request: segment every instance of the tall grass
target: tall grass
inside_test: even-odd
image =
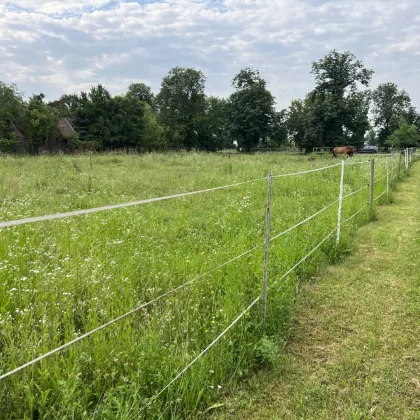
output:
[[[346,250],[355,227],[369,218],[368,210],[343,227],[341,244],[336,247],[334,235],[302,265],[269,292],[267,327],[262,329],[261,305],[257,305],[175,383],[157,399],[150,401],[166,384],[244,310],[261,292],[266,200],[266,181],[260,181],[224,190],[153,204],[0,230],[0,374],[10,370],[88,331],[258,245],[256,250],[132,316],[0,382],[0,412],[4,418],[184,418],[190,413],[205,410],[233,389],[238,380],[260,364],[269,361],[271,352],[286,338],[293,318],[293,305],[297,282],[314,274],[326,263],[333,261]],[[112,155],[2,158],[0,166],[1,220],[7,220],[66,211],[212,187],[264,177],[272,169],[273,175],[304,170],[331,164],[331,159],[310,162],[303,158],[277,155],[224,156],[192,154]],[[273,180],[272,236],[338,199],[340,166],[323,171]],[[336,204],[314,219],[271,243],[269,278],[273,284],[335,227],[337,218]],[[346,167],[344,193],[348,194],[369,182],[368,164]],[[349,217],[367,202],[369,193],[367,188],[344,201],[343,218]],[[385,159],[379,158],[376,165],[377,179],[385,173]],[[375,186],[378,195],[386,187],[383,181]]]

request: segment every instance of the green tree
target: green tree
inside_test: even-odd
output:
[[[135,97],[125,96],[116,96],[110,99],[110,113],[107,117],[109,121],[109,135],[103,139],[103,146],[113,148],[134,148],[140,151],[144,146],[144,134],[145,124],[144,117],[146,104]]]
[[[286,144],[288,140],[287,117],[287,110],[283,110],[274,113],[271,123],[270,123],[268,136],[265,142],[268,147],[277,147]]]
[[[145,103],[144,106],[143,129],[142,138],[142,147],[147,148],[151,150],[165,145],[164,128],[158,123],[157,117],[152,108],[149,104]]]
[[[107,144],[111,143],[112,129],[111,119],[113,111],[112,97],[105,87],[99,84],[98,86],[92,87],[89,93],[82,92],[79,96],[74,114],[74,122],[76,127],[80,134],[81,141],[101,141]]]
[[[348,143],[356,147],[363,147],[365,134],[370,129],[370,124],[368,116],[370,105],[370,91],[360,91],[358,92],[351,92],[346,99],[347,105],[345,109],[345,123],[343,131],[347,143]]]
[[[366,135],[365,138],[365,144],[369,146],[376,146],[378,145],[378,141],[376,132],[372,129],[370,129]]]
[[[0,81],[0,138],[10,138],[11,134],[8,128],[11,120],[21,132],[24,128],[25,110],[26,106],[23,100],[22,95],[14,84],[8,85]]]
[[[367,87],[373,74],[372,70],[366,69],[361,61],[348,51],[341,53],[334,50],[322,59],[312,64],[312,72],[315,76],[316,88],[307,96],[307,125],[305,131],[305,148],[310,149],[315,146],[326,146],[331,147],[351,141],[355,145],[362,143],[365,132],[369,127],[367,115],[369,106],[369,93],[365,91],[360,91],[358,85]]]
[[[274,98],[271,93],[267,90],[265,80],[261,78],[258,71],[249,68],[245,68],[236,75],[233,80],[232,85],[236,90],[229,98],[228,109],[229,120],[228,127],[231,134],[232,138],[238,141],[239,146],[244,148],[248,152],[260,142],[265,140],[269,136],[271,127],[275,124],[276,113],[274,107],[275,103]]]
[[[150,105],[150,106],[153,110],[154,107],[154,100],[155,100],[153,92],[152,92],[150,87],[143,83],[132,83],[128,88],[128,90],[125,96],[135,98]]]
[[[411,101],[409,95],[403,90],[398,90],[398,86],[394,83],[385,83],[380,85],[372,92],[372,103],[373,125],[376,129],[378,133],[378,145],[383,146],[388,137],[399,127],[400,119],[405,116],[410,111]]]
[[[400,122],[400,127],[396,130],[393,133],[387,140],[385,144],[396,147],[400,149],[411,147],[418,147],[420,144],[420,136],[418,132],[417,128],[414,124],[410,124],[403,118]]]
[[[197,127],[198,139],[198,146],[205,149],[205,150],[212,151],[226,147],[230,147],[231,143],[229,133],[227,129],[227,100],[221,98],[209,96],[205,98],[205,108],[204,115],[199,119]]]
[[[291,104],[287,110],[286,123],[288,134],[289,139],[292,144],[299,148],[303,148],[305,145],[305,136],[307,121],[307,114],[308,110],[305,101],[300,99],[292,100]]]
[[[173,145],[182,145],[188,148],[197,147],[199,142],[199,138],[200,120],[204,117],[206,104],[204,91],[205,85],[205,78],[202,72],[189,68],[174,67],[163,79],[160,91],[156,98],[156,104],[158,108],[159,116],[159,121],[165,128],[165,132],[169,142]]]
[[[48,105],[56,110],[57,114],[61,117],[73,117],[79,104],[79,96],[76,94],[64,94],[57,100],[49,102]]]
[[[28,148],[30,153],[37,154],[42,146],[43,147],[47,148],[58,119],[55,111],[44,102],[44,94],[42,94],[32,96],[29,100],[25,118],[26,134],[28,138]]]

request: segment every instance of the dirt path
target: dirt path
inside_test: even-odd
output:
[[[412,167],[412,177],[398,185],[395,195],[395,204],[378,208],[378,220],[361,228],[357,236],[357,250],[340,264],[329,268],[323,277],[304,285],[300,292],[297,310],[298,316],[292,339],[287,350],[287,361],[281,373],[261,373],[248,384],[247,389],[238,392],[217,418],[288,419],[420,419],[420,162]]]

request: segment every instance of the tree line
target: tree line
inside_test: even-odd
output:
[[[206,78],[202,72],[191,68],[174,67],[162,81],[160,90],[156,95],[145,83],[132,83],[125,94],[112,96],[103,85],[94,86],[87,92],[61,96],[58,100],[46,102],[43,94],[33,95],[26,101],[16,85],[0,82],[0,152],[11,152],[19,150],[35,154],[43,150],[112,149],[134,149],[140,151],[148,151],[166,148],[201,149],[211,151],[232,147],[234,142],[245,152],[257,147],[271,147],[292,146],[310,152],[315,147],[332,147],[345,144],[360,147],[366,144],[379,146],[414,147],[420,143],[420,115],[412,105],[409,95],[392,82],[380,84],[374,91],[369,88],[374,71],[368,68],[349,51],[342,53],[333,50],[323,58],[313,63],[311,72],[315,79],[315,88],[303,98],[293,100],[288,108],[277,111],[275,99],[257,70],[245,68],[234,77],[232,83],[234,91],[227,99],[205,95]],[[65,117],[76,130],[72,136],[64,136],[57,127],[57,122]]]

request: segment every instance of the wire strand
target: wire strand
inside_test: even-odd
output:
[[[374,201],[376,201],[377,200],[385,194],[386,194],[386,191],[385,191],[382,193],[373,200]]]
[[[94,208],[78,210],[48,215],[31,217],[22,219],[0,222],[0,229],[3,228],[32,223],[43,221],[55,220],[65,218],[105,211],[152,203],[155,202],[184,197],[225,189],[231,188],[268,179],[265,177],[248,181],[222,186],[201,190],[170,195],[166,196],[140,200],[131,202],[104,206]]]
[[[305,219],[293,226],[278,234],[274,236],[270,239],[270,242],[286,234],[305,223],[312,219],[326,210],[331,207],[339,201],[339,199],[336,200],[317,212]]]
[[[276,178],[283,177],[293,176],[311,173],[314,172],[325,170],[331,168],[338,167],[336,166],[341,166],[341,164],[336,164],[328,166],[327,166],[310,170],[298,172],[282,174],[272,176],[272,178]]]
[[[262,295],[260,295],[230,324],[200,353],[186,366],[172,379],[156,394],[148,401],[148,403],[139,410],[139,413],[145,410],[151,404],[178,379],[194,364],[212,347],[252,308],[257,302],[261,299]],[[303,262],[325,242],[336,230],[335,228],[303,258],[283,275],[283,276],[270,286],[270,289],[276,285],[280,281],[286,277],[296,268]]]
[[[369,186],[370,185],[366,185],[357,190],[344,196],[343,195],[343,199],[347,198],[358,193]]]
[[[351,220],[355,217],[368,206],[367,205],[366,203],[364,206],[351,216],[343,221],[343,224]]]
[[[235,257],[189,281],[147,302],[104,324],[60,346],[28,362],[4,374],[0,375],[0,380],[4,379],[9,376],[22,370],[25,368],[35,364],[48,357],[80,341],[105,328],[121,320],[158,301],[190,285],[200,279],[229,264],[238,259],[252,252],[263,245],[253,247],[253,248]]]

